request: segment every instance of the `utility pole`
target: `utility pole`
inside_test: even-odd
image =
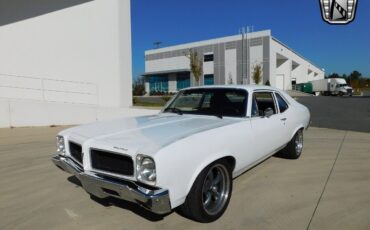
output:
[[[241,32],[242,36],[242,40],[241,47],[242,57],[241,66],[242,64],[241,72],[242,82],[240,83],[244,84],[244,39],[245,31],[245,27],[242,27],[239,31],[240,34]]]
[[[248,71],[248,69],[250,73],[250,68],[249,63],[250,61],[248,57],[249,44],[248,35],[252,30],[253,33],[254,27],[252,26],[248,26],[246,27],[242,27],[239,31],[242,35],[242,69],[241,73],[242,79],[242,84],[248,84],[249,75]],[[247,40],[246,49],[244,46],[244,42],[245,38]],[[246,64],[247,68],[245,70],[245,66]],[[246,53],[244,56],[244,52]]]
[[[157,42],[153,42],[153,45],[155,46],[155,50],[156,49],[160,48],[160,45],[163,43],[160,41],[155,41]]]

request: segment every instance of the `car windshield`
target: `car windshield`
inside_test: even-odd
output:
[[[216,116],[222,118],[223,116],[238,117],[242,117],[246,116],[247,91],[242,89],[214,88],[201,88],[197,89],[192,89],[180,91],[173,101],[162,111],[165,112],[170,112],[180,114],[211,115]]]

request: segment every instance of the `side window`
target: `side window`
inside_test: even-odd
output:
[[[273,115],[277,113],[275,103],[273,96],[271,92],[258,92],[254,93],[254,98],[256,106],[256,110],[258,110],[258,113],[257,111],[253,111],[254,103],[253,101],[252,108],[252,117],[254,112],[256,114],[259,114],[255,116],[265,116],[266,111],[271,110],[273,111]]]
[[[288,108],[288,104],[286,102],[282,97],[280,94],[276,93],[275,93],[277,100],[278,105],[280,112],[281,113],[285,112]]]

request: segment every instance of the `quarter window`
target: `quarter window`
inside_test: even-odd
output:
[[[278,105],[280,112],[281,113],[285,112],[288,108],[288,104],[286,102],[282,97],[280,94],[276,93],[275,94],[277,99]]]

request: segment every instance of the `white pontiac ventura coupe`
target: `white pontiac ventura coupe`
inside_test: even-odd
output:
[[[232,179],[276,153],[287,158],[296,159],[300,157],[303,146],[303,130],[308,127],[310,120],[309,110],[297,102],[284,92],[267,86],[235,86],[224,86],[195,87],[182,90],[172,98],[158,115],[121,119],[105,122],[97,122],[64,130],[57,137],[57,153],[52,159],[55,165],[77,177],[86,191],[93,196],[101,198],[111,196],[136,203],[157,214],[165,214],[177,207],[186,216],[200,222],[210,222],[219,218],[227,208],[232,192]]]

